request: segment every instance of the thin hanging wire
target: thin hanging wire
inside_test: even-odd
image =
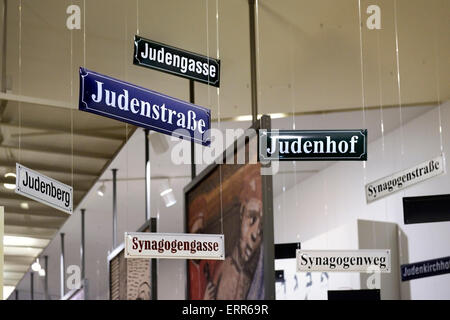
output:
[[[378,79],[379,93],[380,115],[380,128],[382,140],[382,156],[384,160],[385,145],[384,124],[383,103],[383,98],[382,77],[381,57],[380,40],[380,34],[381,33],[377,32],[377,44],[378,66]]]
[[[362,21],[361,10],[361,0],[358,0],[359,26],[359,30],[360,52],[360,60],[361,82],[361,87],[362,105],[363,125],[363,129],[366,129],[366,120],[365,99],[364,74],[364,69],[363,48],[362,26],[363,25]],[[366,161],[363,161],[364,177],[364,186],[366,183]]]
[[[73,113],[73,109],[71,105],[70,111],[71,131],[71,179],[72,189],[74,189],[74,130]],[[72,106],[73,98],[73,30],[69,30],[70,34],[70,69],[69,73],[70,77],[70,103]],[[71,6],[73,3],[73,1],[70,1]]]
[[[19,83],[19,96],[21,96],[22,92],[22,0],[19,0],[19,55],[18,59]],[[22,107],[21,102],[19,99],[18,105],[19,127],[19,163],[21,163],[21,147],[22,125]]]
[[[86,67],[86,0],[83,0],[83,66]]]
[[[401,94],[401,84],[400,73],[399,50],[399,41],[398,34],[397,11],[397,0],[394,0],[394,15],[395,37],[395,45],[396,61],[397,83],[398,94],[399,108],[400,124],[401,146],[401,165],[402,163],[404,152],[404,147],[403,124],[402,107]]]
[[[360,55],[360,63],[361,83],[361,87],[362,109],[362,121],[363,129],[367,129],[366,124],[366,104],[365,97],[364,74],[364,63],[363,48],[363,44],[362,25],[363,27],[361,8],[361,0],[358,0],[358,11],[359,33]],[[363,161],[363,185],[365,186],[367,182],[367,174],[366,161]],[[364,213],[367,213],[366,207],[368,206],[364,206]]]
[[[290,27],[291,38],[290,45],[290,56],[289,58],[291,67],[290,70],[290,85],[291,99],[292,121],[292,129],[294,130],[296,129],[295,108],[296,103],[295,94],[295,74],[294,69],[295,71],[294,61],[297,61],[294,59],[295,55],[295,31],[292,25]],[[295,208],[296,208],[295,212],[298,212],[298,196],[297,191],[298,193],[297,176],[297,170],[296,161],[291,161],[294,169],[294,188]],[[285,189],[285,183],[283,187]]]
[[[128,30],[127,25],[128,27],[128,11],[127,11],[124,18],[124,67],[125,81],[128,81],[127,56],[127,48]],[[128,158],[129,154],[128,137],[128,123],[125,123],[125,139],[126,137],[125,144],[126,148],[125,152],[126,178],[126,199],[128,199],[129,191],[129,177]],[[128,200],[125,200],[126,205],[125,225],[127,231],[128,229],[128,223],[129,207]],[[137,24],[137,34],[139,34],[138,21],[138,0],[136,1],[137,9],[136,14],[137,14],[136,18]]]
[[[382,161],[386,160],[385,159],[385,144],[384,125],[383,102],[382,74],[381,58],[380,39],[380,34],[381,33],[377,32],[377,52],[378,74],[378,89],[379,93],[380,115],[380,120],[381,142],[381,153]],[[388,230],[388,226],[387,224],[389,220],[388,215],[388,210],[387,201],[383,199],[385,210],[384,208],[385,214],[385,239],[389,239]]]
[[[136,0],[136,34],[139,35],[139,0]]]
[[[438,33],[439,29],[438,24],[438,19],[435,19],[435,23],[434,28],[435,28],[434,37],[434,49],[436,64],[435,62],[436,82],[436,91],[437,95],[438,113],[439,129],[440,143],[440,152],[442,153],[444,152],[443,137],[442,127],[441,108],[441,104],[440,85],[439,81],[440,77],[440,69],[439,50]],[[438,10],[437,13],[439,12]]]
[[[216,0],[216,10],[215,14],[216,22],[216,53],[217,59],[220,59],[219,33],[219,4],[218,0]],[[220,164],[219,168],[220,188],[220,203],[221,209],[220,207],[221,219],[221,234],[224,234],[223,223],[223,199],[222,190],[223,186],[222,177],[222,167]],[[221,133],[221,120],[220,97],[220,88],[218,87],[216,88],[217,98],[217,102],[218,124],[218,128]],[[209,81],[209,72],[208,74],[208,83]],[[209,58],[209,50],[208,52],[208,60]],[[209,43],[208,45],[208,51],[209,49]],[[208,25],[207,29],[210,26]],[[208,88],[208,94],[209,90]],[[209,100],[209,94],[208,95]],[[208,63],[209,65],[209,60]]]

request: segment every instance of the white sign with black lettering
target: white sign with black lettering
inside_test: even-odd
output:
[[[220,234],[187,234],[165,233],[155,233],[125,232],[125,258],[162,258],[185,259],[197,259],[224,260],[225,253],[224,244],[224,235]]]
[[[297,272],[351,272],[370,273],[376,271],[384,273],[390,273],[391,267],[391,257],[389,249],[382,250],[376,249],[365,249],[361,250],[296,250]]]
[[[396,173],[367,184],[365,188],[367,203],[369,203],[389,195],[398,191],[425,180],[439,175],[445,173],[445,159],[443,153],[441,155],[435,158],[417,165],[413,167]]]
[[[16,193],[32,199],[70,214],[72,214],[73,208],[73,188],[58,181],[48,177],[17,163],[16,164]]]

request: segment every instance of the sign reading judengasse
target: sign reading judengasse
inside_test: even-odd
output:
[[[19,194],[55,208],[72,215],[73,207],[73,188],[35,171],[16,163],[16,188],[15,192]]]
[[[79,110],[88,112],[107,117],[166,134],[188,139],[206,146],[210,146],[210,110],[151,90],[147,89],[88,70],[80,67],[80,87]]]
[[[125,233],[125,258],[161,258],[184,259],[197,259],[220,260],[224,260],[224,236],[220,234],[186,234],[164,233],[145,233],[134,232],[130,233]]]
[[[141,37],[136,35],[134,41],[134,49],[133,64],[161,71],[197,81],[218,87],[220,83],[220,61],[216,59],[201,55],[147,39]]]

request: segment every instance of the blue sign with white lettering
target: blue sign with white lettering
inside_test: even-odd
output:
[[[447,257],[408,264],[401,265],[401,277],[402,281],[406,281],[414,279],[422,278],[427,277],[450,273],[450,256]]]
[[[107,117],[166,134],[189,139],[206,146],[210,145],[210,110],[166,95],[94,72],[80,67],[80,87],[79,110],[88,112]]]

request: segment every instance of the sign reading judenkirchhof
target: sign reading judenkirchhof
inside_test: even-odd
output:
[[[367,161],[367,130],[362,129],[356,130],[260,130],[259,143],[259,156],[262,161],[268,160],[283,161],[301,160],[308,161],[319,160],[328,161],[332,160]]]
[[[172,97],[94,72],[80,67],[80,87],[79,110],[88,112],[107,117],[166,134],[188,139],[206,146],[210,145],[210,110]]]
[[[402,281],[407,281],[415,279],[433,276],[450,273],[450,256],[441,258],[408,264],[401,265],[401,275]]]
[[[375,272],[390,273],[391,267],[391,258],[389,249],[382,250],[376,249],[364,249],[360,250],[296,250],[297,272],[313,272],[317,271],[322,272],[351,272],[370,273]]]
[[[19,194],[60,210],[72,215],[73,207],[73,188],[56,180],[41,174],[20,164],[16,163],[16,188],[15,192]]]
[[[224,242],[224,235],[220,234],[186,234],[164,233],[142,233],[135,232],[131,233],[125,233],[125,258],[161,258],[184,259],[200,259],[223,260],[225,255]]]
[[[208,84],[219,88],[220,80],[220,61],[216,59],[194,53],[140,37],[135,35],[133,64],[146,67],[169,73]]]
[[[439,175],[445,173],[445,160],[443,155],[440,156],[405,170],[372,182],[365,186],[367,203],[369,203],[389,195],[398,191],[425,180]]]

